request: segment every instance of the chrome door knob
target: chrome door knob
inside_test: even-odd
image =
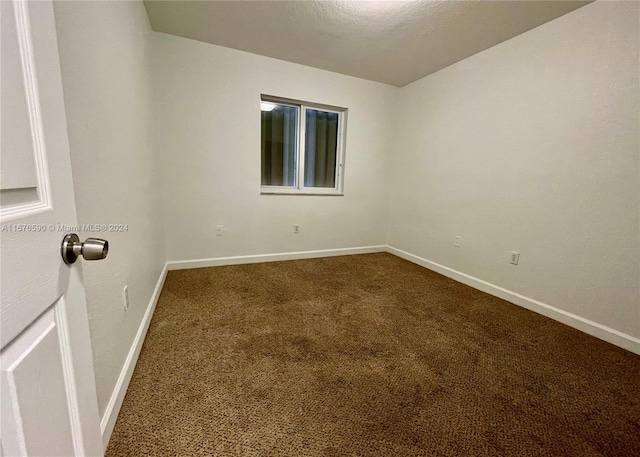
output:
[[[100,260],[107,257],[109,245],[108,241],[96,238],[87,238],[84,243],[80,241],[77,234],[67,234],[63,239],[61,247],[61,254],[63,259],[66,264],[73,264],[80,255],[86,260]]]

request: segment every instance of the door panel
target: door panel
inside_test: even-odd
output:
[[[2,225],[0,249],[0,397],[1,429],[0,451],[6,456],[27,455],[103,455],[85,297],[81,277],[81,261],[71,266],[65,265],[60,254],[61,242],[69,227],[77,226],[67,129],[52,1],[0,0],[1,82],[0,112],[2,125],[0,191],[0,221]]]
[[[5,450],[8,455],[83,455],[82,450],[77,448],[81,443],[74,444],[71,423],[69,401],[65,384],[68,380],[64,373],[70,371],[63,366],[62,350],[60,334],[67,331],[55,320],[56,308],[65,306],[62,300],[46,312],[7,347],[3,350],[0,361],[3,390],[8,394],[3,400],[3,405],[10,408],[2,412],[10,417],[13,431],[4,442]]]
[[[2,184],[2,191],[13,189],[37,188],[38,182],[34,158],[33,142],[31,138],[31,123],[29,113],[29,108],[25,82],[25,66],[22,61],[22,57],[29,58],[28,52],[20,53],[20,42],[25,43],[29,42],[28,36],[24,33],[18,35],[17,20],[21,18],[21,14],[17,11],[12,2],[5,2],[2,6],[1,18],[3,34],[0,45],[2,54],[11,58],[4,58],[0,80],[4,105],[13,115],[3,116],[1,120],[2,133],[1,144],[1,150],[9,152],[0,158],[0,180]]]
[[[0,151],[0,198],[2,205],[0,211],[4,221],[13,216],[17,217],[46,210],[49,206],[50,200],[47,171],[45,165],[45,145],[41,120],[41,108],[36,80],[37,76],[35,68],[32,36],[27,6],[24,2],[2,1],[0,7],[2,70],[0,77],[0,82],[2,89],[2,106]]]
[[[68,268],[55,256],[63,236],[55,225],[62,222],[74,226],[76,220],[65,117],[53,15],[50,2],[2,1],[0,5],[1,23],[1,41],[23,43],[12,53],[2,54],[2,68],[20,67],[20,71],[2,75],[2,97],[0,103],[2,121],[11,120],[7,127],[21,134],[14,137],[15,143],[5,141],[5,125],[2,125],[2,157],[24,158],[24,145],[31,144],[30,155],[38,179],[36,200],[14,203],[0,197],[0,217],[2,221],[2,319],[0,323],[0,345],[4,346],[64,293],[69,275]],[[20,86],[20,82],[8,83],[9,78],[21,79],[26,88],[23,103],[29,113],[28,119],[14,115],[13,110],[20,106],[18,96],[9,97],[5,95],[5,83],[12,87]],[[55,188],[55,194],[50,199],[50,187]],[[4,189],[4,178],[2,194],[13,189]],[[29,123],[22,128],[17,127],[24,122]],[[29,163],[21,169],[30,167]],[[4,27],[11,24],[15,27]]]

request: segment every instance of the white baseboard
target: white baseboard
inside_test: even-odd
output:
[[[565,324],[600,339],[640,355],[640,339],[634,337],[547,304],[506,289],[442,265],[428,260],[388,245],[386,251],[397,256],[462,283],[530,310]]]
[[[137,362],[143,343],[164,283],[168,270],[165,264],[149,302],[145,313],[143,317],[126,359],[103,416],[100,424],[103,444],[106,451],[111,434],[113,430],[129,384]]]
[[[371,253],[387,252],[472,287],[520,306],[570,326],[605,341],[640,355],[640,339],[631,336],[579,316],[474,277],[391,246],[369,246],[365,247],[348,248],[241,256],[224,257],[167,262],[160,276],[111,397],[101,421],[102,440],[106,449],[132,375],[168,271],[195,268],[315,258]]]
[[[291,252],[270,254],[247,255],[243,256],[223,257],[176,261],[171,261],[167,262],[169,271],[176,270],[198,268],[217,266],[244,264],[291,260],[315,258],[371,253],[386,252],[388,247],[382,246],[371,246],[308,251]]]
[[[268,262],[301,259],[382,252],[386,252],[386,246],[369,246],[363,247],[282,253],[226,257],[167,262],[162,271],[130,349],[100,424],[103,444],[106,449],[115,424],[134,370],[149,326],[168,271],[173,270],[229,265]]]

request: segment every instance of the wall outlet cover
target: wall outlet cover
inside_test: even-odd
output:
[[[124,306],[124,310],[127,311],[129,307],[130,302],[129,301],[128,285],[125,285],[123,289]]]
[[[520,253],[516,251],[511,251],[510,254],[510,258],[509,262],[514,265],[518,265],[519,261],[519,257]]]

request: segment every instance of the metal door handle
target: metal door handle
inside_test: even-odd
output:
[[[66,264],[73,264],[81,254],[85,260],[100,260],[107,257],[109,245],[108,241],[96,238],[87,238],[84,243],[80,241],[78,235],[74,233],[75,234],[67,234],[63,239],[61,247],[61,254],[63,259]]]

